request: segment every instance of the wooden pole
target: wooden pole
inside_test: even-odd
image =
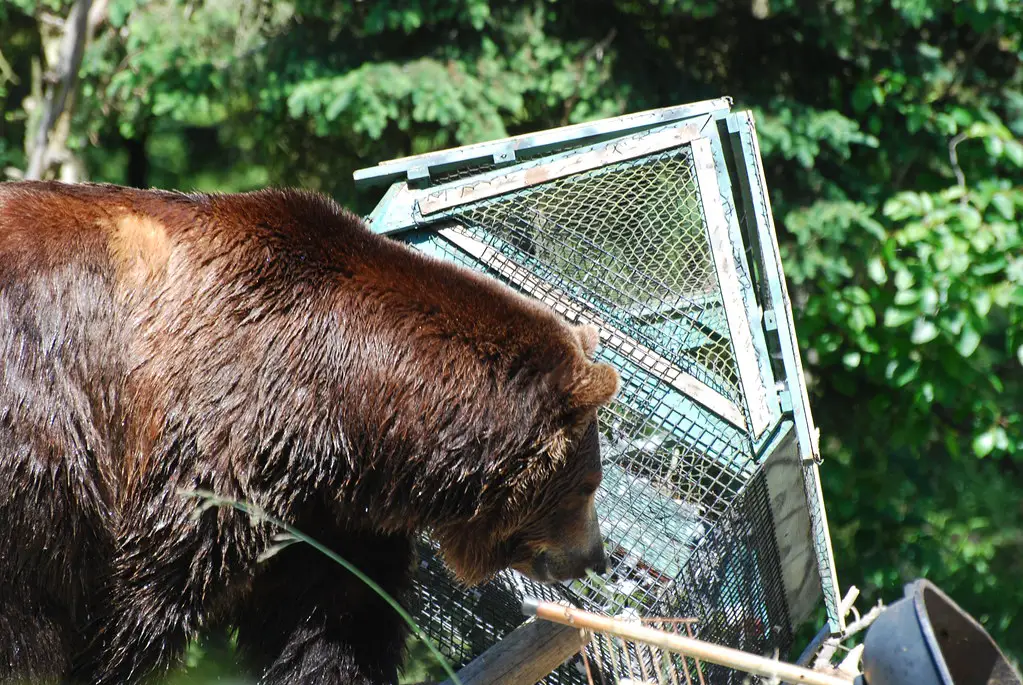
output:
[[[553,603],[527,599],[523,604],[524,613],[556,623],[636,641],[694,658],[764,677],[775,677],[785,682],[809,685],[848,685],[853,681],[852,677],[838,677],[707,642],[650,628],[637,623],[606,617]]]
[[[458,676],[463,685],[530,685],[544,678],[586,645],[590,637],[579,629],[545,621],[530,620],[509,634],[459,671]],[[453,685],[449,678],[441,685]]]

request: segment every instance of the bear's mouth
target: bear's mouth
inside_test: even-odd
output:
[[[525,568],[520,567],[516,568],[530,579],[536,582],[549,585],[566,583],[580,577],[578,574],[564,572],[564,569],[559,569],[555,559],[550,556],[547,551],[541,551],[533,557]]]
[[[531,580],[543,584],[553,584],[559,582],[552,572],[547,552],[541,551],[534,555],[517,563],[512,564],[511,567]]]
[[[538,582],[549,584],[557,581],[552,576],[548,560],[548,556],[546,551],[541,551],[533,558],[531,566],[531,574],[532,579]]]

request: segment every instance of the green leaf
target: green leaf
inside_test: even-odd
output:
[[[878,240],[881,241],[886,240],[887,234],[884,228],[880,223],[869,217],[862,217],[859,222],[860,226],[869,234]]]
[[[961,336],[957,345],[957,349],[962,357],[969,357],[975,352],[981,341],[981,335],[971,326],[968,323],[964,328]]]
[[[936,289],[932,287],[925,287],[920,294],[920,307],[925,313],[932,314],[936,313],[939,305],[940,298]]]
[[[856,112],[862,112],[868,109],[874,102],[874,98],[872,92],[873,84],[869,82],[861,82],[853,91],[851,95],[851,104]]]
[[[1001,155],[1004,149],[1003,141],[1000,138],[993,136],[984,139],[986,149],[989,155],[993,157],[997,157]]]
[[[982,217],[979,211],[975,208],[969,205],[966,205],[961,207],[959,214],[960,220],[965,228],[972,231],[978,229],[982,224]]]
[[[900,266],[896,268],[895,282],[896,288],[901,291],[906,290],[912,287],[914,283],[914,278],[911,272],[904,267]]]
[[[999,394],[1004,392],[1005,388],[1003,381],[999,377],[995,375],[988,375],[987,380],[991,385],[992,388]]]
[[[981,121],[977,121],[969,126],[966,131],[967,138],[982,138],[993,134],[993,127],[987,122]]]
[[[891,307],[886,310],[884,318],[884,326],[888,328],[898,328],[913,320],[918,316],[915,311]]]
[[[469,7],[470,24],[478,31],[483,29],[490,15],[490,7],[488,3],[484,2],[472,2]]]
[[[344,91],[336,96],[327,107],[324,113],[324,117],[330,121],[336,120],[340,114],[348,108],[351,103],[352,95],[350,91]]]
[[[876,256],[868,260],[867,269],[869,278],[875,283],[882,286],[887,280],[887,275],[883,261],[880,257]]]
[[[894,298],[894,304],[901,306],[908,306],[917,303],[920,299],[920,295],[919,291],[913,290],[902,290],[897,292]]]
[[[108,16],[111,26],[118,28],[124,26],[130,14],[134,3],[128,2],[125,0],[116,0],[109,5]]]
[[[871,355],[875,355],[879,353],[881,348],[878,342],[874,339],[866,335],[862,335],[856,336],[856,341],[861,350]]]
[[[895,360],[888,363],[886,370],[886,377],[891,381],[893,386],[898,387],[903,387],[912,381],[918,374],[920,367],[920,362],[901,363]]]
[[[888,199],[883,206],[882,211],[883,215],[895,221],[899,221],[904,220],[909,217],[918,215],[918,207],[912,207],[905,193]]]
[[[871,303],[871,295],[861,287],[853,286],[852,287],[846,288],[843,293],[846,299],[853,303],[865,305]]]
[[[983,458],[989,455],[995,447],[996,437],[993,429],[990,429],[975,437],[972,444],[973,450],[977,457]]]
[[[972,299],[972,303],[974,310],[979,317],[983,318],[988,314],[992,306],[993,301],[989,292],[985,290],[981,290],[973,295]]]
[[[988,261],[979,263],[973,266],[973,273],[979,276],[988,276],[997,274],[1005,270],[1009,264],[1008,260],[1005,255],[999,255],[988,259]]]
[[[876,316],[873,309],[869,306],[865,305],[859,305],[853,307],[850,313],[849,320],[849,325],[852,331],[857,332],[862,332],[867,328],[876,325]]]
[[[959,309],[953,312],[951,316],[945,315],[940,320],[941,328],[953,336],[959,336],[967,322],[967,314],[965,310]]]
[[[1003,193],[996,193],[991,199],[991,203],[1006,220],[1013,220],[1015,213],[1015,205],[1010,197]]]
[[[1003,427],[999,426],[995,428],[995,448],[1002,450],[1009,449],[1010,443],[1008,435]]]
[[[1016,167],[1023,167],[1023,143],[1013,140],[1011,141],[1006,141],[1004,145],[1004,154]]]
[[[939,329],[934,323],[928,320],[920,318],[915,321],[911,337],[911,342],[918,345],[925,344],[933,340],[938,335]]]
[[[963,107],[957,106],[952,109],[952,117],[958,125],[964,127],[970,125],[974,120],[973,113]]]

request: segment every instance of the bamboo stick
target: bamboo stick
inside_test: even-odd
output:
[[[789,683],[812,685],[848,685],[854,680],[850,677],[841,677],[827,674],[696,639],[654,629],[635,623],[598,615],[558,604],[527,599],[523,603],[524,613],[552,622],[637,641],[712,663],[765,677],[775,677]]]

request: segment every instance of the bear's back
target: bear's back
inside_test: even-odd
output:
[[[18,182],[0,185],[0,352],[6,368],[0,371],[0,404],[18,409],[10,421],[53,460],[93,462],[104,481],[116,485],[145,465],[122,461],[121,447],[134,439],[124,431],[146,431],[141,415],[188,417],[201,442],[224,454],[226,436],[249,430],[261,434],[277,407],[288,406],[295,417],[323,412],[327,395],[344,396],[345,402],[380,403],[415,402],[402,416],[417,417],[450,405],[446,394],[458,387],[461,410],[473,416],[452,423],[451,431],[464,431],[464,420],[474,420],[483,434],[494,416],[543,413],[547,389],[533,379],[580,362],[582,350],[572,331],[554,313],[493,280],[426,256],[369,230],[359,218],[323,196],[302,191],[270,189],[238,194],[187,194],[102,185]],[[367,450],[378,443],[376,427],[367,432]],[[538,395],[533,402],[512,401],[520,392]],[[424,447],[440,437],[420,435]],[[415,425],[391,428],[412,435]]]
[[[106,239],[103,226],[111,211],[122,205],[124,198],[113,189],[102,186],[76,186],[44,182],[0,182],[0,282],[11,286],[14,281],[74,264],[93,270],[103,268],[107,258]]]
[[[234,194],[208,194],[136,189],[106,184],[70,184],[44,181],[0,182],[0,277],[9,280],[75,265],[93,271],[108,271],[113,276],[139,258],[156,265],[176,247],[206,250],[197,261],[228,251],[232,244],[246,243],[275,251],[273,258],[301,253],[301,260],[327,258],[324,248],[366,233],[359,219],[321,195],[302,191],[270,189]]]

